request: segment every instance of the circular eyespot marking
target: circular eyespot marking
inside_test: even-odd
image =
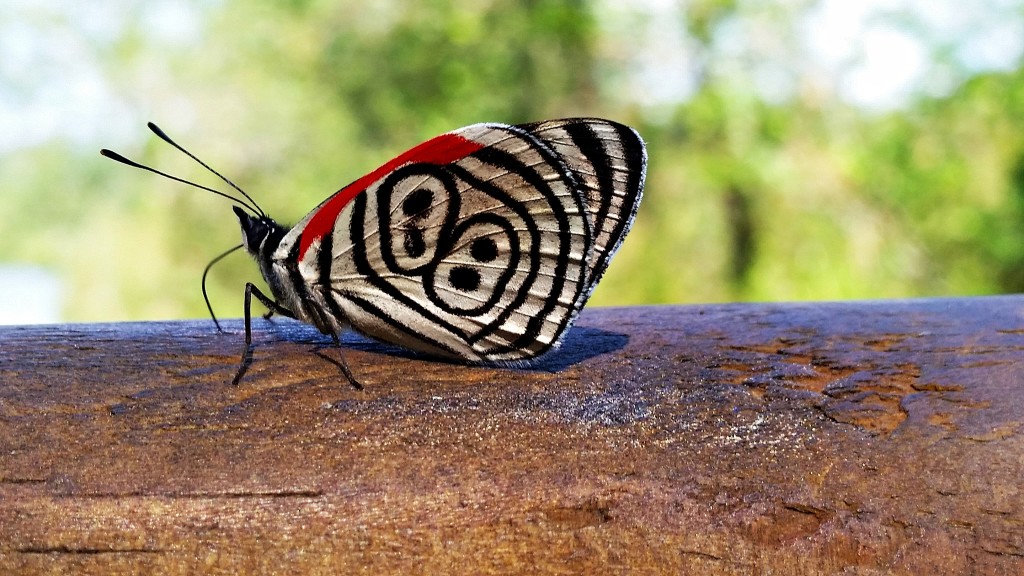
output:
[[[448,279],[453,288],[462,292],[474,292],[479,288],[481,280],[479,272],[471,268],[462,266],[452,267],[449,272]]]
[[[490,237],[478,238],[472,242],[470,253],[472,258],[477,261],[485,263],[494,261],[498,255],[496,242]]]
[[[404,231],[403,247],[408,257],[413,258],[418,258],[424,255],[426,251],[426,245],[423,236],[423,232],[416,228],[411,228]]]
[[[402,202],[402,211],[405,216],[415,218],[425,216],[427,211],[432,206],[434,195],[431,190],[424,188],[419,188],[410,193]]]

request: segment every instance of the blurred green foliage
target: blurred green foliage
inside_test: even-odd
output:
[[[281,222],[296,221],[329,194],[403,150],[438,133],[478,121],[518,122],[579,115],[606,116],[635,126],[648,142],[650,158],[646,195],[634,229],[591,301],[598,305],[709,301],[875,298],[1024,292],[1024,78],[1020,70],[975,75],[947,97],[919,97],[906,109],[884,113],[864,111],[812,92],[775,102],[759,97],[749,77],[706,74],[690,99],[649,109],[630,96],[623,37],[607,37],[590,2],[552,0],[378,2],[228,0],[210,9],[202,41],[172,53],[147,41],[145,26],[137,21],[102,58],[110,80],[126,90],[147,83],[149,101],[139,102],[168,133],[242,186]],[[4,191],[0,220],[7,223],[0,259],[38,262],[59,270],[69,289],[66,316],[73,321],[205,316],[198,278],[207,261],[240,239],[235,220],[223,199],[132,170],[57,142],[7,156],[0,167]],[[702,59],[713,58],[711,30],[727,19],[743,18],[748,2],[692,1],[680,27]],[[215,309],[223,316],[240,315],[243,282],[257,279],[256,267],[239,254],[213,270],[210,287]],[[143,148],[121,152],[172,173],[211,184],[215,181],[171,148],[151,137]],[[779,21],[809,3],[781,4]]]

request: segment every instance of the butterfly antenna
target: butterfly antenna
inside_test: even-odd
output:
[[[176,148],[180,151],[185,154],[222,180],[246,198],[255,209],[254,212],[262,217],[266,217],[265,213],[251,197],[243,190],[238,186],[194,155],[171,139],[165,132],[152,122],[148,122],[147,125],[151,131],[163,140]]]
[[[239,244],[224,252],[210,261],[203,271],[201,285],[205,303],[212,319],[219,333],[223,331],[215,315],[207,292],[206,281],[208,273],[214,265],[227,256],[243,247],[243,245]]]
[[[108,149],[101,149],[101,155],[126,165],[154,173],[175,181],[183,183],[215,194],[226,198],[246,208],[255,214],[264,215],[263,211],[251,204],[231,195],[172,175],[131,160],[119,154]]]

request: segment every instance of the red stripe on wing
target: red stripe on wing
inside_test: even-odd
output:
[[[447,164],[458,160],[480,149],[483,145],[454,134],[448,133],[434,138],[414,147],[340,190],[325,203],[308,222],[302,233],[300,241],[299,259],[303,260],[308,249],[315,240],[320,239],[333,230],[335,221],[340,213],[351,200],[365,191],[368,187],[394,170],[408,163],[418,162],[439,165]]]

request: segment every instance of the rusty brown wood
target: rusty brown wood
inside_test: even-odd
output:
[[[151,574],[323,573],[896,574],[1024,574],[1024,296],[846,303],[720,305],[587,310],[563,350],[532,370],[467,367],[416,359],[359,339],[348,343],[346,358],[366,389],[348,387],[335,366],[310,351],[327,341],[292,321],[259,322],[254,363],[239,387],[229,385],[240,346],[239,323],[220,336],[205,322],[10,327],[0,330],[0,573]]]

